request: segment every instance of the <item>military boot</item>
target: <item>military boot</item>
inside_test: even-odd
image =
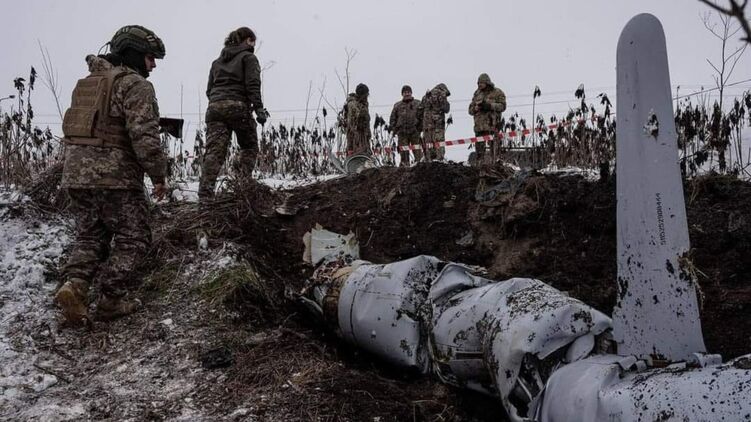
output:
[[[113,297],[104,295],[99,298],[96,305],[95,318],[100,321],[110,321],[133,313],[140,309],[142,305],[139,299],[131,299],[124,297]]]
[[[64,317],[68,323],[75,325],[85,324],[88,320],[88,299],[87,295],[88,289],[88,282],[79,278],[70,278],[57,291],[55,297],[55,301],[61,309]]]

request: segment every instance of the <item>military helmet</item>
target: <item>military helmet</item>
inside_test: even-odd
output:
[[[156,58],[163,59],[166,53],[164,44],[160,38],[152,31],[142,26],[136,25],[128,25],[119,29],[114,35],[110,43],[110,48],[112,52],[117,54],[123,52],[126,48],[131,48],[139,52],[146,54],[152,54]]]

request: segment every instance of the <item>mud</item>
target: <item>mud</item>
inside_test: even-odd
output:
[[[190,204],[170,204],[155,213],[155,245],[149,265],[142,270],[147,280],[139,294],[146,300],[144,312],[90,332],[64,330],[51,321],[54,351],[47,340],[29,340],[28,354],[50,359],[43,364],[62,373],[56,384],[40,393],[28,393],[28,408],[53,411],[58,406],[75,406],[79,419],[318,421],[479,421],[504,420],[502,407],[490,398],[444,386],[437,381],[401,371],[340,343],[292,299],[313,269],[302,262],[303,234],[317,223],[332,231],[356,233],[363,257],[378,264],[425,254],[488,268],[488,278],[535,277],[610,315],[616,294],[615,181],[603,183],[577,175],[533,174],[513,178],[508,168],[477,169],[454,164],[424,163],[410,169],[383,168],[286,191],[275,191],[258,184],[249,185],[207,207]],[[708,349],[729,358],[751,351],[751,211],[751,184],[723,177],[704,177],[685,184],[692,249],[686,268],[697,273],[701,287],[703,329]],[[227,254],[257,270],[259,282],[250,288],[230,290],[221,302],[207,300],[197,287],[215,262]],[[13,322],[12,333],[37,329],[40,322],[54,319],[48,287],[37,299],[42,314]],[[230,366],[206,369],[201,362],[216,349]],[[199,238],[205,234],[209,247],[201,251]],[[51,413],[41,413],[35,419],[48,420]]]
[[[263,217],[241,221],[246,233],[254,232],[246,246],[250,257],[269,252],[274,257],[271,270],[289,292],[300,288],[311,269],[300,262],[303,234],[317,223],[338,233],[354,232],[360,241],[362,258],[376,262],[387,262],[424,254],[488,268],[490,278],[535,277],[611,315],[616,295],[616,258],[615,181],[601,182],[570,174],[529,174],[520,182],[508,179],[513,173],[504,168],[478,170],[460,165],[428,163],[409,169],[378,169],[284,192],[259,194],[255,187],[242,194],[253,197],[254,215]],[[751,307],[751,184],[723,177],[711,176],[689,181],[685,187],[692,247],[689,263],[699,278],[701,289],[703,328],[708,351],[731,358],[751,351],[751,323],[746,317]],[[385,415],[383,420],[414,418],[414,407],[408,403],[431,403],[437,384],[423,380],[406,380],[393,374],[387,366],[367,356],[335,354],[327,357],[343,364],[336,376],[336,392],[314,393],[315,398],[324,393],[322,401],[296,391],[300,403],[327,403],[326,410],[342,405],[333,420],[356,420],[363,415]],[[489,413],[473,411],[461,405],[468,393],[449,389],[445,403],[452,403],[450,412],[422,409],[417,420],[492,420],[503,411],[493,402],[478,396],[468,396],[493,410]],[[350,386],[381,391],[377,399],[343,401],[342,392]],[[491,200],[478,201],[478,187],[503,186]],[[328,349],[338,347],[325,338],[319,345]],[[302,328],[311,326],[304,316],[296,322]],[[274,212],[283,204],[284,215]],[[311,414],[297,415],[305,421]],[[360,365],[369,367],[364,374]]]

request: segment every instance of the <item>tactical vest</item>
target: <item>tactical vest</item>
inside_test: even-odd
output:
[[[114,82],[128,71],[118,68],[108,70],[92,72],[89,76],[78,81],[72,95],[71,107],[66,111],[63,121],[63,131],[66,144],[116,148],[131,150],[131,145],[124,118],[110,117],[110,105]]]

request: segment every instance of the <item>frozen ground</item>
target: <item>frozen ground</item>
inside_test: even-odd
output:
[[[189,292],[209,272],[234,262],[233,249],[226,245],[214,251],[198,251],[182,258],[174,282],[159,295],[148,301],[145,311],[108,325],[96,325],[91,329],[62,328],[52,298],[57,282],[55,268],[64,248],[71,238],[71,227],[68,221],[38,214],[28,207],[19,205],[18,196],[0,195],[0,327],[0,420],[48,421],[71,420],[203,420],[234,419],[233,414],[251,416],[249,409],[224,408],[216,397],[220,394],[222,373],[203,369],[199,357],[224,338],[236,336],[226,319],[234,317],[222,309],[216,309]]]

